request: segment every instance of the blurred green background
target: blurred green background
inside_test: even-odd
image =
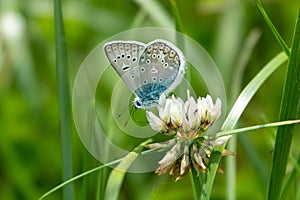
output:
[[[52,0],[0,0],[0,171],[0,199],[36,199],[61,182],[62,166],[61,143],[55,61],[55,49],[53,5]],[[274,57],[281,49],[257,9],[254,0],[187,0],[185,1],[176,1],[182,23],[184,33],[196,40],[207,50],[216,63],[223,76],[228,96],[229,108],[236,95],[232,94],[233,87],[244,87],[268,61]],[[70,85],[72,86],[76,73],[87,54],[99,43],[110,36],[131,28],[150,26],[171,28],[175,24],[169,1],[115,0],[91,0],[87,1],[64,0],[63,9],[68,54]],[[267,129],[239,135],[237,154],[237,183],[236,194],[238,199],[265,199],[274,142],[274,129]],[[122,189],[121,199],[192,199],[193,195],[189,177],[175,184],[168,175],[157,177],[153,172],[144,174],[127,174]],[[283,66],[272,75],[254,97],[241,118],[239,126],[246,126],[276,121],[278,117],[286,66]],[[299,0],[265,0],[263,5],[280,33],[288,45],[290,45],[294,26],[300,4]],[[73,171],[77,174],[100,164],[85,149],[73,127]],[[75,199],[96,199],[98,174],[93,174],[75,182]],[[258,38],[249,43],[255,46],[245,65],[245,70],[241,78],[242,84],[237,86],[231,81],[232,75],[241,61],[241,54],[245,49],[247,38],[253,34]],[[225,175],[217,175],[212,199],[225,199]],[[295,134],[291,156],[300,152],[296,144],[300,142],[300,136]],[[52,194],[48,199],[61,199],[61,191]],[[124,144],[130,144],[130,140],[124,138]],[[224,159],[221,163],[226,174]],[[144,2],[151,2],[150,6]]]

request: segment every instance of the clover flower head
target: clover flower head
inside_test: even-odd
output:
[[[214,104],[211,96],[200,97],[196,100],[190,96],[189,91],[187,91],[187,101],[184,102],[181,98],[173,96],[166,98],[164,94],[160,97],[158,105],[157,104],[158,115],[157,115],[150,111],[146,111],[147,118],[152,129],[166,135],[173,135],[174,139],[161,143],[148,144],[148,148],[168,148],[170,149],[166,154],[159,162],[159,166],[156,172],[159,175],[169,172],[170,175],[177,181],[184,177],[189,171],[193,167],[199,175],[199,171],[205,171],[212,149],[216,146],[226,143],[230,136],[223,137],[215,139],[207,137],[204,133],[221,115],[221,100],[218,98]]]

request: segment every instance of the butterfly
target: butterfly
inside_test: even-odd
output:
[[[142,109],[146,110],[151,109],[157,105],[161,94],[170,92],[172,90],[180,83],[183,77],[185,70],[184,68],[185,62],[182,52],[174,45],[170,42],[161,39],[157,39],[146,44],[135,41],[119,41],[119,40],[108,42],[104,45],[104,50],[108,59],[115,70],[130,89],[136,96],[134,100],[133,104],[136,109]]]

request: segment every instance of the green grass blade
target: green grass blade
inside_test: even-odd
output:
[[[170,2],[172,9],[173,17],[174,15],[175,19],[176,24],[175,22],[176,28],[175,26],[176,30],[176,31],[181,32],[183,32],[183,29],[181,19],[179,14],[178,7],[175,1],[176,0],[170,0]]]
[[[140,0],[134,0],[134,2],[138,4],[143,10],[143,11],[147,13],[150,18],[159,26],[172,29],[174,28],[174,24],[170,15],[168,15],[168,12],[166,12],[164,7],[163,7],[159,1]]]
[[[294,199],[298,199],[300,198],[296,198],[298,188],[297,187],[297,183],[299,179],[300,171],[299,166],[300,168],[300,153],[298,156],[298,159],[295,161],[293,170],[292,171],[290,174],[289,178],[286,183],[281,195],[281,198],[279,198],[283,200]]]
[[[197,175],[197,173],[194,168],[191,168],[191,172],[190,174],[192,182],[193,189],[194,195],[194,199],[197,200],[198,200],[201,193],[202,187],[200,180],[201,178],[200,174],[198,178]]]
[[[142,150],[146,144],[152,141],[152,139],[149,139],[142,143],[126,156],[123,160],[111,173],[107,182],[107,185],[105,195],[105,200],[117,200],[119,195],[120,189],[123,182],[124,177],[127,170],[139,155]]]
[[[222,129],[223,130],[232,130],[236,124],[241,115],[251,99],[261,86],[272,73],[277,69],[285,62],[289,59],[288,58],[283,52],[281,52],[270,61],[252,80],[244,89],[239,96],[236,101],[232,108],[223,124]]]
[[[212,53],[214,60],[219,68],[220,72],[222,75],[225,86],[227,93],[231,88],[233,83],[232,80],[232,73],[235,69],[236,60],[239,55],[239,52],[242,44],[245,31],[245,25],[244,27],[245,20],[245,16],[243,12],[245,8],[245,1],[235,0],[231,0],[227,2],[231,5],[223,10],[218,23],[216,33],[217,31],[215,42],[214,49]]]
[[[256,0],[256,2],[257,6],[263,17],[266,22],[270,28],[278,42],[288,57],[289,55],[290,57],[290,50],[289,48],[286,44],[277,30],[268,16],[263,7],[260,1],[261,0]]]
[[[131,30],[132,28],[136,28],[140,26],[141,26],[147,15],[147,14],[144,10],[143,8],[140,8],[133,20],[130,26]]]
[[[258,40],[260,36],[260,31],[253,29],[249,34],[246,38],[246,39],[241,49],[243,49],[242,50],[236,64],[236,68],[233,73],[232,79],[232,83],[234,83],[230,89],[229,101],[231,105],[240,92],[242,84],[242,80],[244,73],[246,67],[249,59],[254,47],[257,43]],[[235,199],[236,183],[236,157],[234,156],[228,156],[230,157],[226,157],[226,192],[227,198],[228,200],[233,199]],[[234,152],[236,151],[237,143],[237,137],[233,136],[227,145],[227,149]]]
[[[61,4],[61,0],[54,0],[54,14],[55,22],[56,54],[56,67],[57,73],[58,91],[60,118],[61,135],[62,143],[63,170],[63,180],[67,180],[73,176],[72,163],[72,150],[71,119],[71,100],[70,96],[69,85],[67,57],[67,52],[65,40],[64,28],[62,12]],[[73,199],[73,185],[71,184],[63,189],[64,199]]]
[[[239,94],[240,93],[243,79],[246,68],[253,50],[257,43],[261,35],[261,31],[257,29],[252,29],[246,38],[243,45],[241,49],[242,49],[237,60],[236,66],[235,70],[231,73],[233,73],[232,80],[232,87],[230,90],[230,97],[229,102],[232,104]]]
[[[223,124],[222,129],[224,131],[228,130],[232,130],[235,126],[238,120],[251,99],[261,86],[267,78],[287,60],[287,56],[282,52],[281,52],[270,61],[252,80],[241,93],[227,117]],[[207,177],[206,181],[203,185],[203,189],[204,193],[201,194],[201,199],[209,199],[211,192],[215,176],[221,157],[221,153],[226,145],[224,145],[215,149],[212,153],[208,170],[207,171]]]
[[[220,132],[216,134],[216,138],[219,138],[225,136],[236,134],[242,133],[244,132],[251,131],[259,129],[275,127],[290,125],[300,123],[300,119],[296,119],[298,120],[289,120],[276,122],[265,124],[256,125],[242,128],[232,130],[224,131]]]
[[[119,163],[125,158],[120,158],[122,159],[115,160],[111,162],[104,165],[99,166],[83,173],[76,176],[70,179],[69,179],[55,187],[41,196],[39,199],[40,200],[41,200],[48,196],[54,192],[58,190],[75,181],[83,177],[98,171],[106,167],[108,167]]]
[[[282,101],[281,108],[280,117],[280,121],[291,119],[295,119],[299,116],[300,98],[300,34],[300,11],[296,25],[292,44],[290,60],[289,61],[288,68]],[[276,200],[280,198],[281,188],[282,190],[282,184],[285,173],[287,163],[293,135],[294,124],[289,126],[279,127],[277,131],[273,161],[271,176],[269,186],[268,195],[268,199]]]

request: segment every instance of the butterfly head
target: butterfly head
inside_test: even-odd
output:
[[[157,107],[158,99],[154,100],[155,99],[142,99],[138,97],[135,97],[134,102],[133,100],[133,105],[136,109],[141,110],[139,109],[149,110],[153,109],[156,105]]]
[[[139,97],[135,97],[134,101],[133,102],[133,106],[137,109],[142,109],[143,107],[142,102],[141,102]]]

